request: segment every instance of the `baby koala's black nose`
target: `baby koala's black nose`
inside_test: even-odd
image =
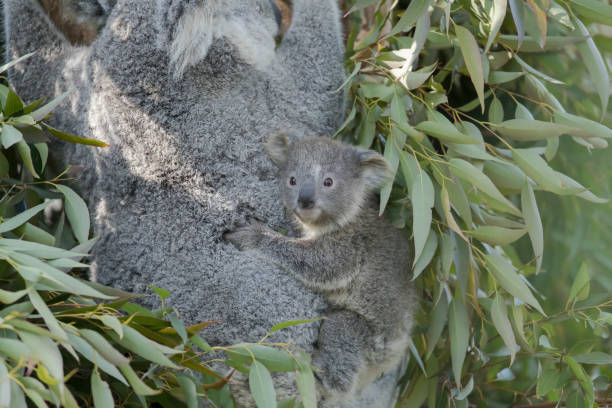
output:
[[[300,189],[298,197],[298,203],[301,209],[313,209],[315,202],[315,189],[314,182],[309,181],[304,183]]]
[[[314,206],[315,202],[313,197],[299,197],[298,199],[298,203],[301,209],[312,209]]]

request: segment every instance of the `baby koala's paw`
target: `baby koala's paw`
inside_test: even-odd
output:
[[[223,235],[224,239],[228,241],[241,251],[256,248],[262,237],[266,228],[265,225],[255,221],[252,221],[245,225],[237,227],[232,231],[227,232]]]
[[[359,367],[360,369],[360,362],[358,357],[345,355],[341,357],[340,356],[322,355],[316,352],[311,363],[318,369],[314,373],[316,378],[327,391],[332,394],[352,394],[355,390],[357,386]]]

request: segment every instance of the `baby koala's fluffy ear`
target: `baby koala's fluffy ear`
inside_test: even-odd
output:
[[[378,153],[372,150],[358,149],[358,156],[362,177],[367,187],[373,189],[378,187],[390,180],[391,174],[391,167],[385,158]]]
[[[269,137],[265,143],[264,147],[265,151],[271,160],[279,167],[283,167],[286,162],[287,158],[288,150],[293,138],[285,133],[279,132]]]

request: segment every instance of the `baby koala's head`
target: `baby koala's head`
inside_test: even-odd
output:
[[[268,155],[280,170],[281,195],[285,206],[297,219],[308,232],[316,235],[339,228],[354,220],[364,204],[369,193],[389,179],[390,167],[386,160],[375,151],[363,149],[336,141],[326,137],[291,138],[283,134],[279,134],[270,138],[266,143],[265,148]]]

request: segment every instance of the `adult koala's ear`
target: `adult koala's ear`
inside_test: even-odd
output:
[[[265,143],[264,148],[266,153],[273,163],[282,168],[285,164],[287,159],[288,150],[293,141],[294,138],[285,133],[279,132],[268,138]]]
[[[367,188],[374,189],[388,181],[391,176],[391,167],[385,158],[378,153],[372,150],[358,149],[357,154],[359,162],[359,166],[361,171],[361,176]]]

